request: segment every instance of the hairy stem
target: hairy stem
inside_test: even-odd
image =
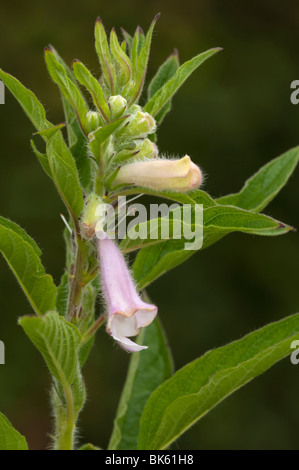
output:
[[[62,409],[61,405],[55,406],[56,410],[56,437],[55,450],[73,450],[74,446],[74,435],[76,423],[76,418],[74,410],[73,395],[70,387],[66,384],[63,388],[66,402],[66,409]]]
[[[71,279],[67,311],[67,320],[71,321],[78,316],[80,312],[80,308],[82,300],[83,292],[84,263],[84,250],[83,241],[78,233],[76,239],[76,247],[74,267],[74,272],[70,276]]]

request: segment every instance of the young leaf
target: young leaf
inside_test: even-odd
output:
[[[135,70],[134,68],[133,56],[132,58],[134,78],[135,85],[131,91],[129,96],[130,104],[132,104],[137,101],[141,94],[143,87],[147,70],[149,56],[152,37],[153,32],[156,22],[161,14],[155,15],[155,17],[150,26],[149,30],[146,35],[143,45],[138,56]],[[138,40],[141,35],[136,32],[137,38],[137,55],[138,53]],[[136,58],[134,60],[136,63]]]
[[[96,79],[85,66],[84,64],[77,60],[73,61],[73,68],[74,74],[77,79],[90,93],[93,99],[94,103],[100,112],[107,123],[109,123],[110,111],[107,103],[106,102],[102,88],[98,81]]]
[[[72,106],[75,112],[83,132],[86,134],[88,132],[87,128],[86,119],[86,115],[88,111],[88,108],[84,99],[84,98],[79,89],[71,79],[70,79],[66,70],[61,63],[59,63],[51,49],[46,48],[45,51],[45,59],[48,70],[50,75],[53,80],[58,86],[61,92],[65,98]]]
[[[115,85],[116,79],[114,67],[111,56],[107,39],[107,37],[102,20],[98,17],[96,22],[95,29],[95,44],[96,50],[99,60],[105,81],[107,87],[110,88],[111,95],[115,95]]]
[[[15,275],[28,299],[37,315],[41,315],[54,307],[56,295],[56,289],[51,276],[46,274],[40,260],[41,251],[35,243],[26,233],[23,229],[16,224],[0,216],[0,250]]]
[[[228,195],[217,199],[218,204],[232,205],[258,212],[259,212],[265,208],[285,185],[295,169],[298,163],[299,157],[299,147],[295,147],[271,161],[261,168],[257,173],[247,180],[244,186],[239,193]]]
[[[179,67],[174,76],[160,88],[148,102],[143,110],[155,117],[160,111],[172,97],[176,92],[179,88],[194,71],[206,60],[222,49],[220,48],[214,48],[196,56]]]
[[[76,117],[74,115],[74,119],[70,122],[69,127],[73,135],[73,141],[75,138],[75,143],[70,147],[70,151],[74,158],[78,172],[80,176],[80,181],[84,190],[88,191],[92,185],[93,179],[94,170],[94,166],[89,158],[88,147],[86,143],[86,139],[79,125]]]
[[[145,37],[144,33],[141,27],[139,26],[138,26],[132,39],[131,54],[131,58],[133,75],[135,78],[137,71],[137,63],[140,52],[144,45]]]
[[[41,131],[48,128],[52,126],[52,125],[46,118],[45,110],[43,106],[36,97],[33,92],[22,85],[17,79],[10,75],[6,73],[0,69],[0,79],[4,82],[6,86],[11,92],[17,100],[30,120],[38,131]]]
[[[80,127],[76,114],[72,105],[64,96],[62,92],[61,95],[67,128],[68,136],[68,141],[69,147],[81,148],[84,144],[84,148],[86,151],[86,138]],[[70,69],[62,58],[54,48],[53,46],[49,46],[50,51],[54,54],[54,56],[57,61],[64,69],[68,77],[73,83],[77,88],[78,84],[74,75]],[[82,178],[82,170],[79,163],[78,168],[79,173]],[[77,163],[76,155],[73,154],[75,158]],[[88,161],[87,156],[86,154],[86,158]]]
[[[148,449],[152,450],[165,449],[191,426],[225,398],[254,378],[266,371],[277,362],[289,355],[291,342],[299,339],[299,313],[274,323],[270,324],[250,334],[239,340],[217,349],[208,352],[203,356],[187,365],[177,372],[174,376],[159,387],[151,396],[147,403],[142,416],[138,446],[139,449]]]
[[[148,89],[148,100],[150,100],[158,90],[174,76],[179,67],[179,62],[178,53],[176,49],[161,66],[158,70],[156,74],[150,83]],[[171,109],[171,98],[167,103],[156,116],[156,122],[161,123],[165,116]]]
[[[78,361],[78,355],[81,337],[80,333],[74,324],[68,322],[56,312],[52,311],[41,317],[25,316],[19,319],[19,323],[22,327],[27,335],[43,356],[52,374],[62,386],[71,386],[77,375],[79,366]]]
[[[110,49],[115,61],[118,65],[119,69],[119,73],[117,75],[117,80],[120,86],[123,87],[130,80],[132,72],[132,65],[130,60],[119,44],[116,33],[113,28],[110,35]]]
[[[12,425],[6,417],[0,412],[0,450],[28,450],[27,443],[25,437],[20,434]]]
[[[75,217],[79,216],[83,208],[83,195],[79,180],[79,176],[74,159],[64,140],[60,131],[57,131],[49,140],[47,144],[47,153],[52,176],[59,193],[69,210]]]
[[[130,54],[131,54],[133,39],[131,35],[123,28],[121,28],[121,31],[125,40],[129,53]]]
[[[173,367],[171,355],[167,345],[167,341],[162,328],[156,319],[151,325],[141,331],[137,339],[138,344],[146,344],[149,349],[132,355],[130,362],[126,380],[119,404],[114,424],[113,432],[108,447],[111,450],[133,450],[137,448],[137,443],[139,431],[140,418],[146,402],[149,397],[154,390],[167,379],[171,376]]]
[[[81,128],[75,111],[73,106],[65,97],[61,91],[61,95],[67,128],[68,140],[68,145],[75,160],[78,171],[80,175],[80,180],[84,189],[88,191],[92,183],[93,166],[88,155],[88,148],[86,144],[86,137]],[[51,46],[49,46],[50,51],[53,53],[55,58],[59,64],[63,67],[68,78],[73,83],[75,87],[79,87],[74,75],[70,69],[55,49]]]

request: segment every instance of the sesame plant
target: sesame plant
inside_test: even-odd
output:
[[[86,393],[82,371],[91,351],[95,335],[105,327],[107,332],[120,347],[117,354],[131,353],[127,377],[120,399],[108,450],[166,449],[191,426],[228,396],[289,354],[292,341],[299,339],[299,315],[293,315],[267,325],[228,345],[210,351],[174,372],[171,355],[160,320],[163,316],[144,290],[161,276],[185,261],[198,250],[185,248],[186,239],[173,236],[142,237],[136,228],[148,227],[149,219],[133,226],[135,236],[120,237],[118,225],[115,238],[109,236],[107,207],[118,213],[122,210],[120,197],[144,195],[158,197],[177,204],[177,214],[187,205],[202,208],[203,241],[199,251],[210,247],[232,231],[263,236],[274,236],[288,233],[293,228],[261,212],[287,182],[298,162],[299,147],[293,148],[264,166],[248,180],[239,192],[215,199],[200,188],[203,173],[187,154],[180,159],[162,158],[157,145],[157,133],[166,115],[171,109],[173,96],[193,72],[221,49],[215,48],[202,53],[180,65],[177,52],[170,55],[144,88],[152,35],[157,16],[145,35],[139,26],[133,36],[123,29],[121,42],[113,28],[108,39],[102,21],[98,19],[95,26],[95,46],[100,66],[98,74],[94,76],[81,61],[75,60],[69,68],[52,45],[45,49],[45,61],[50,76],[60,91],[65,117],[65,123],[53,124],[46,117],[45,109],[33,92],[21,84],[17,79],[0,69],[0,78],[18,101],[35,128],[31,146],[47,177],[52,180],[66,208],[64,236],[66,247],[66,267],[58,286],[42,266],[40,249],[30,236],[13,222],[0,216],[0,251],[15,275],[32,307],[33,312],[18,319],[18,323],[45,360],[52,378],[51,402],[54,425],[51,448],[58,450],[97,449],[102,443],[84,444],[76,438],[79,415],[85,405]],[[28,449],[26,439],[12,425],[4,415],[0,413],[0,449]],[[125,256],[132,252],[134,261],[130,270]],[[192,229],[196,223],[193,211],[189,222]],[[163,221],[162,216],[156,220],[159,229]]]

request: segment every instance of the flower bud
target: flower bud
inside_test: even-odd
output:
[[[149,159],[158,157],[158,149],[155,143],[148,139],[144,139],[146,140],[143,140],[141,146],[138,148],[138,145],[136,149],[140,150],[136,156],[138,159],[141,158]]]
[[[159,159],[144,161],[139,161],[127,164],[120,169],[115,180],[115,184],[129,184],[144,187],[155,190],[169,190],[174,191],[187,192],[198,187],[201,183],[202,179],[202,174],[200,168],[191,161],[190,157],[187,155],[179,160],[173,160]]]
[[[112,121],[113,120],[119,118],[123,113],[125,110],[127,106],[127,100],[123,97],[120,95],[113,95],[109,97],[108,102],[111,114]]]
[[[88,111],[86,115],[88,130],[89,134],[90,133],[94,131],[99,127],[102,125],[102,121],[101,116],[98,112],[94,111]]]
[[[133,139],[140,138],[145,138],[149,134],[155,132],[156,128],[156,122],[154,118],[149,114],[145,112],[138,110],[135,114],[131,115],[128,125],[124,126],[118,133],[118,136],[122,136],[125,135]]]
[[[91,194],[87,199],[84,210],[81,224],[82,228],[82,233],[85,238],[92,238],[94,235],[96,226],[99,220],[99,216],[97,214],[97,209],[100,204],[103,204],[103,201],[101,197],[95,194]]]

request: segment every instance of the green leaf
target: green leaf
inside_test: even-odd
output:
[[[167,345],[167,341],[161,326],[156,319],[151,325],[143,329],[139,335],[137,342],[148,346],[148,349],[132,355],[126,380],[119,404],[113,430],[108,449],[117,450],[136,450],[139,431],[140,418],[146,402],[149,397],[154,390],[167,379],[171,376],[173,367],[171,355]]]
[[[115,95],[115,84],[116,80],[114,67],[108,44],[107,37],[102,20],[98,17],[96,22],[95,29],[95,44],[96,50],[99,60],[105,81],[106,85],[111,92],[108,94]]]
[[[110,113],[108,105],[106,102],[102,88],[98,81],[90,72],[85,66],[84,64],[77,60],[73,61],[73,69],[75,76],[80,83],[89,91],[98,110],[99,110],[106,122],[109,122]]]
[[[76,165],[73,157],[64,140],[60,131],[57,131],[49,140],[47,144],[47,153],[52,176],[59,193],[69,210],[74,216],[78,217],[83,209],[83,195],[79,180],[79,177]]]
[[[203,213],[204,231],[204,235],[208,235],[215,232],[228,233],[239,231],[251,234],[267,236],[272,235],[274,236],[286,233],[292,229],[291,227],[264,214],[259,214],[236,207],[230,206],[215,206],[204,209]]]
[[[80,176],[80,180],[84,189],[88,191],[92,185],[93,177],[93,167],[88,155],[88,148],[86,144],[86,137],[81,128],[75,111],[71,103],[65,97],[61,91],[61,95],[67,128],[68,139],[68,143],[71,152],[76,162],[76,165]],[[79,87],[74,75],[70,69],[55,49],[50,45],[50,49],[58,63],[63,67],[68,78],[73,83],[75,87]]]
[[[54,307],[56,295],[56,289],[51,276],[46,274],[40,260],[41,251],[32,239],[27,235],[25,231],[16,224],[6,219],[0,217],[0,250],[17,279],[24,292],[36,313],[39,315],[43,314]]]
[[[139,26],[138,26],[132,39],[131,52],[131,56],[130,54],[132,65],[133,75],[135,78],[137,70],[137,65],[138,57],[143,46],[144,46],[145,36],[143,31],[141,27]]]
[[[203,211],[203,248],[210,246],[219,240],[225,235],[232,232],[241,232],[254,235],[273,236],[284,234],[288,232],[292,228],[274,219],[263,214],[258,214],[231,206],[217,206],[206,207]],[[168,271],[179,265],[195,253],[195,251],[185,249],[185,244],[187,240],[183,238],[164,241],[160,239],[154,240],[147,239],[139,240],[140,239],[133,240],[128,237],[120,243],[123,251],[131,251],[138,248],[143,247],[138,253],[134,263],[133,268],[135,275],[139,281],[139,287],[143,288]],[[195,231],[193,223],[190,230]],[[150,221],[146,224],[150,227]],[[157,223],[161,226],[161,221]],[[153,246],[145,246],[151,244]]]
[[[124,52],[119,44],[116,33],[114,28],[113,28],[110,35],[110,49],[115,62],[118,66],[117,81],[119,85],[119,90],[121,91],[123,86],[130,80],[132,72],[132,65],[130,60],[126,53]]]
[[[209,207],[203,210],[203,246],[206,247],[215,242],[213,237],[239,231],[245,233],[266,236],[274,236],[286,233],[292,228],[268,216],[248,211],[231,206],[223,206],[222,205]],[[161,243],[166,238],[162,238],[161,233],[164,227],[169,227],[169,241],[173,238],[178,239],[183,233],[183,228],[188,228],[193,232],[201,227],[195,226],[193,205],[191,213],[191,227],[189,221],[184,221],[183,208],[180,206],[172,211],[172,217],[166,216],[159,218],[152,218],[148,221],[137,224],[131,229],[128,230],[127,237],[122,241],[121,245],[123,252],[130,252],[145,246]],[[138,228],[140,230],[144,228],[147,238],[132,237],[132,233]],[[182,248],[188,241],[182,236],[180,240]],[[159,235],[156,239],[157,226]]]
[[[254,378],[263,373],[277,362],[290,354],[290,345],[293,340],[299,339],[299,313],[274,323],[270,324],[236,341],[225,346],[208,352],[201,357],[187,365],[177,372],[153,393],[147,403],[142,416],[138,448],[154,450],[165,449],[191,426],[224,399]]]
[[[33,140],[30,140],[31,146],[42,167],[48,176],[52,179],[51,169],[50,169],[47,155],[43,153],[40,152],[37,148]]]
[[[132,36],[123,28],[121,28],[121,31],[126,42],[126,43],[129,53],[131,53],[133,40]]]
[[[212,198],[209,194],[201,190],[195,190],[188,193],[182,193],[173,191],[159,191],[146,188],[142,187],[135,187],[127,190],[128,191],[121,190],[121,193],[112,194],[111,199],[112,201],[116,199],[118,195],[125,195],[144,194],[153,196],[174,201],[183,204],[202,204],[204,208],[213,206],[218,205]]]
[[[101,151],[101,147],[102,145],[113,133],[128,117],[127,115],[125,116],[120,118],[105,126],[101,127],[100,127],[95,131],[89,134],[90,142],[89,141],[90,148],[92,152],[95,156],[99,156]]]
[[[59,123],[61,124],[54,125],[41,131],[36,132],[34,135],[40,135],[40,136],[45,138],[45,140],[47,140],[55,134],[56,132],[64,127],[65,127],[65,123]]]
[[[67,126],[68,138],[68,142],[70,147],[71,147],[77,144],[86,144],[86,139],[79,124],[73,107],[68,100],[64,96],[62,92],[61,95],[64,111]],[[74,75],[70,69],[62,58],[54,48],[53,46],[49,46],[50,51],[54,54],[54,56],[57,61],[64,69],[67,76],[73,83],[77,87],[78,84]],[[79,172],[81,167],[78,167]]]
[[[161,66],[158,70],[156,74],[150,83],[148,89],[148,100],[150,100],[158,90],[174,76],[179,67],[179,62],[178,53],[176,49]],[[171,109],[171,99],[167,103],[156,116],[156,122],[161,123],[165,116]]]
[[[43,356],[50,371],[60,384],[70,386],[76,378],[79,368],[78,358],[81,336],[78,330],[74,324],[68,322],[56,312],[52,311],[41,317],[25,316],[19,319],[19,323],[22,327],[27,335]]]
[[[80,181],[83,187],[87,192],[91,188],[93,183],[94,167],[89,157],[88,146],[86,143],[86,139],[82,132],[80,127],[76,118],[70,123],[73,134],[73,138],[76,137],[76,142],[70,147],[70,151],[75,159],[77,169],[80,176]]]
[[[46,118],[45,110],[43,106],[36,97],[33,92],[22,85],[17,79],[0,69],[0,79],[4,82],[6,86],[11,92],[17,100],[30,120],[38,131],[41,131],[48,128],[52,126],[52,125]]]
[[[256,212],[259,212],[265,208],[285,185],[298,164],[299,156],[299,147],[295,147],[287,152],[271,161],[264,166],[254,175],[247,181],[239,193],[233,194],[219,198],[217,201],[220,204],[237,206],[245,209],[249,209]]]
[[[209,194],[202,190],[194,190],[188,193],[188,194],[196,204],[202,204],[204,209],[212,206],[216,206],[217,204],[216,202]]]
[[[155,15],[155,17],[150,26],[139,54],[138,47],[140,39],[143,36],[140,33],[140,29],[137,29],[136,34],[137,39],[136,42],[137,54],[136,52],[137,57],[132,58],[134,81],[135,84],[133,88],[130,92],[128,97],[131,105],[137,100],[141,94],[143,87],[147,70],[149,56],[152,37],[153,32],[156,22],[161,14]],[[134,61],[137,64],[134,68]],[[124,97],[126,94],[124,91]]]
[[[88,132],[87,128],[86,117],[88,110],[85,100],[79,89],[75,84],[69,77],[67,72],[63,65],[57,60],[52,50],[48,49],[45,49],[45,59],[48,70],[50,75],[52,79],[59,87],[61,92],[67,101],[70,103],[74,110],[83,132],[86,133]]]
[[[149,285],[155,280],[170,270],[181,264],[194,254],[194,252],[182,249],[181,240],[170,240],[172,241],[167,241],[151,246],[143,248],[139,251],[133,265],[133,270],[134,276],[138,281],[138,287],[141,289]]]
[[[160,111],[172,97],[180,87],[193,72],[206,60],[222,49],[218,48],[214,48],[196,56],[192,59],[188,61],[181,65],[173,77],[158,90],[145,106],[144,110],[153,116],[156,116]]]
[[[27,443],[25,437],[20,434],[12,425],[6,417],[0,412],[0,450],[28,450]]]

